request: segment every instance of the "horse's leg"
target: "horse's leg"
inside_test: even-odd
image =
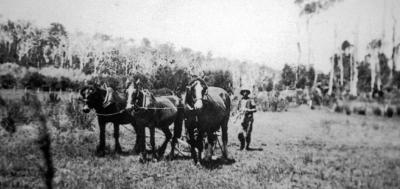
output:
[[[131,123],[131,124],[133,127],[135,131],[136,135],[136,142],[133,149],[134,153],[139,154],[141,151],[142,153],[142,148],[141,144],[142,145],[141,141],[143,136],[144,136],[141,126],[134,122]]]
[[[172,134],[168,127],[169,126],[160,126],[164,128],[161,128],[161,129],[163,132],[165,136],[165,139],[163,143],[159,149],[157,150],[158,152],[158,158],[161,158],[163,155],[167,146],[169,141],[171,140],[172,136]]]
[[[113,123],[114,127],[114,131],[115,147],[115,152],[117,153],[121,153],[122,151],[119,141],[119,124],[117,123]]]
[[[211,161],[213,153],[213,149],[215,140],[215,136],[214,133],[210,132],[207,132],[207,144],[208,142],[207,146],[206,153],[204,160],[208,162],[209,161]]]
[[[156,124],[152,125],[149,126],[150,134],[150,142],[152,150],[152,157],[153,159],[157,159],[156,155],[155,142],[155,128]]]
[[[105,122],[104,122],[100,120],[98,120],[99,127],[100,129],[99,142],[99,146],[98,146],[96,151],[97,155],[101,157],[105,155],[105,126],[106,126]]]
[[[200,162],[201,160],[201,156],[203,149],[203,145],[204,131],[200,131],[199,129],[198,133],[198,137],[196,143],[198,150],[198,152],[197,157]]]
[[[221,126],[222,134],[223,150],[222,148],[223,152],[221,153],[223,153],[223,157],[227,159],[228,157],[228,151],[227,147],[228,139],[228,128],[229,116],[227,116],[223,121]]]
[[[145,133],[145,126],[143,126],[138,124],[137,123],[135,128],[136,134],[136,141],[135,148],[141,157],[140,162],[145,162],[146,160],[146,149],[145,142],[146,138]]]
[[[170,157],[172,160],[174,157],[174,152],[176,144],[178,140],[181,136],[182,132],[182,119],[179,115],[176,121],[175,119],[174,126],[174,132],[171,144],[171,148]]]
[[[253,123],[253,119],[249,119],[251,120],[248,120],[248,126],[246,132],[246,150],[249,150],[250,149],[249,145],[250,147],[251,140],[251,136]]]
[[[196,149],[196,143],[194,135],[194,129],[192,127],[188,127],[186,126],[187,131],[189,135],[189,141],[191,148],[191,155],[193,159],[195,164],[199,161],[198,160],[196,154],[195,147]]]

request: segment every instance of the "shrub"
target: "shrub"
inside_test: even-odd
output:
[[[52,104],[56,104],[61,101],[61,100],[57,93],[51,92],[50,94],[49,92],[49,97],[47,102]]]
[[[343,107],[341,105],[337,105],[335,106],[334,107],[334,112],[339,113],[343,112]]]
[[[396,109],[397,115],[400,116],[400,106],[397,106]]]
[[[37,110],[39,110],[41,106],[41,104],[37,96],[38,95],[36,95],[32,93],[28,92],[26,93],[21,97],[21,101],[25,106],[29,106],[36,109]]]
[[[378,116],[382,115],[382,112],[380,108],[378,107],[372,107],[372,110],[374,115],[378,115]]]
[[[29,72],[22,78],[21,83],[24,87],[25,87],[29,89],[33,89],[42,88],[46,83],[46,77],[43,75],[37,72]]]
[[[15,77],[14,76],[10,74],[5,74],[7,75],[1,75],[0,78],[0,88],[9,89],[15,87],[17,85],[17,81]]]
[[[204,79],[205,81],[208,85],[222,88],[228,92],[228,93],[232,93],[233,91],[232,85],[233,81],[233,78],[231,72],[227,71],[219,70],[215,71],[205,71],[205,77]]]
[[[346,106],[345,104],[344,109],[347,115],[351,115],[351,110],[349,106],[347,104]]]
[[[22,78],[25,74],[26,74],[27,70],[26,68],[18,65],[19,64],[13,63],[2,63],[4,64],[0,64],[0,75],[5,75],[9,74],[13,76],[18,79]]]
[[[4,99],[0,96],[0,105],[2,106],[6,106],[6,103]]]
[[[7,117],[3,118],[0,122],[1,126],[8,132],[12,134],[16,132],[16,129],[14,120],[10,117]]]
[[[90,84],[99,85],[103,85],[105,83],[109,86],[115,89],[123,87],[122,86],[123,82],[120,82],[121,78],[113,76],[95,76],[97,77],[93,77],[87,82]]]
[[[173,91],[167,88],[163,88],[159,89],[155,89],[150,91],[156,96],[160,96],[173,95],[174,93]]]
[[[394,112],[393,108],[389,106],[387,106],[385,110],[385,115],[390,118],[391,117],[393,116]]]
[[[41,110],[41,106],[40,102],[37,97],[37,96],[30,93],[26,93],[26,94],[22,96],[21,100],[12,100],[7,103],[3,103],[5,104],[6,111],[7,113],[4,118],[2,124],[6,124],[5,126],[9,127],[11,125],[6,125],[9,124],[13,124],[17,122],[22,123],[28,123],[31,121],[36,119],[37,112]]]
[[[95,119],[95,115],[92,113],[84,113],[80,110],[80,106],[77,100],[78,99],[71,99],[73,100],[67,102],[65,112],[67,116],[71,123],[72,129],[76,128],[81,129],[93,130],[93,120]]]
[[[57,89],[65,91],[66,89],[71,87],[72,86],[72,82],[69,78],[62,76],[61,77],[58,82]]]

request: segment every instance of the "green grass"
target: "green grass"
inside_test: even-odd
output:
[[[193,160],[182,158],[173,161],[163,160],[157,162],[139,163],[139,157],[135,155],[118,155],[113,153],[114,146],[113,131],[111,126],[107,126],[107,155],[103,158],[94,156],[95,149],[98,142],[98,127],[93,131],[73,129],[68,129],[61,131],[51,126],[53,157],[56,170],[54,181],[54,186],[58,188],[294,188],[400,188],[400,118],[397,116],[390,118],[379,116],[348,115],[328,112],[324,110],[310,110],[306,106],[289,109],[288,112],[265,112],[256,113],[254,125],[252,148],[262,148],[262,151],[238,151],[239,145],[236,135],[240,123],[230,123],[229,134],[229,148],[230,156],[235,159],[235,163],[216,166],[212,168],[194,166]],[[44,185],[40,169],[42,165],[40,152],[35,142],[37,135],[37,125],[33,123],[18,126],[17,132],[12,135],[8,134],[4,129],[0,128],[0,182],[0,188],[42,188]],[[135,139],[130,126],[126,126],[129,130],[121,126],[121,144],[124,151],[132,151]],[[61,127],[69,123],[65,120],[61,120]],[[66,119],[66,115],[59,118]]]

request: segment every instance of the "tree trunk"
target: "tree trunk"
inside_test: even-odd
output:
[[[343,86],[344,82],[344,70],[343,61],[344,55],[343,57],[343,52],[340,52],[339,66],[340,72],[340,86],[344,87]]]
[[[299,75],[298,71],[301,59],[301,48],[300,39],[297,43],[298,56],[297,60],[297,64],[296,77],[295,84],[297,84]],[[300,31],[299,22],[296,24],[298,36],[300,36]]]
[[[309,66],[311,63],[310,59],[311,57],[311,33],[309,28],[310,26],[310,21],[311,17],[308,17],[306,21],[307,33],[307,39],[308,47],[307,62]]]
[[[357,92],[358,76],[358,54],[359,32],[359,28],[357,24],[357,28],[355,33],[354,34],[354,50],[351,59],[351,73],[352,71],[351,78],[351,87],[350,94],[354,96],[357,96],[358,90]]]
[[[329,86],[328,95],[330,96],[332,93],[333,84],[334,72],[334,61],[335,55],[333,55],[333,56],[330,60],[331,65],[329,66],[331,66],[330,71]]]
[[[331,95],[333,91],[333,85],[335,73],[334,70],[335,63],[334,60],[335,62],[336,50],[335,50],[337,47],[337,24],[335,24],[334,27],[334,54],[331,59],[330,62],[331,60],[331,67],[330,71],[329,86],[328,95]]]
[[[389,80],[390,84],[393,84],[393,75],[396,69],[395,70],[396,64],[395,52],[396,42],[396,29],[397,19],[395,18],[393,8],[395,6],[392,6],[392,11],[391,9],[393,21],[392,33],[392,57],[391,55],[392,63],[391,70]]]
[[[313,83],[313,88],[315,88],[317,83],[318,76],[318,72],[316,70]]]

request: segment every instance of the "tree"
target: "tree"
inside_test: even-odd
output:
[[[313,80],[314,82],[316,74],[315,72],[315,68],[314,70],[313,66],[310,66],[307,73],[307,81],[306,85],[310,87],[313,85]]]
[[[311,33],[309,28],[311,19],[313,16],[319,13],[323,10],[326,10],[337,2],[341,1],[343,0],[295,0],[294,3],[298,5],[300,9],[300,16],[305,16],[306,18],[306,28],[308,36],[307,38],[308,48],[307,63],[310,64],[311,50]],[[298,44],[298,47],[300,47],[300,44]]]
[[[273,82],[272,78],[269,78],[267,82],[267,84],[265,88],[266,91],[269,92],[273,90]]]
[[[286,86],[293,86],[294,83],[295,85],[296,76],[292,68],[292,67],[287,64],[285,64],[283,69],[282,72],[281,76],[282,80],[282,84]]]
[[[358,78],[357,87],[359,91],[366,92],[371,92],[370,84],[371,80],[371,71],[369,67],[370,66],[368,62],[367,61],[363,61],[358,65],[357,70],[358,68]]]

